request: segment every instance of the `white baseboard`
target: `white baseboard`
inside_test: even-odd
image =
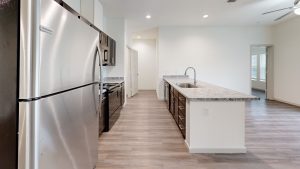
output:
[[[247,148],[245,147],[240,147],[224,148],[191,148],[186,140],[185,141],[185,145],[189,151],[189,153],[195,154],[197,153],[214,154],[242,154],[247,153]]]
[[[245,147],[234,147],[232,148],[189,148],[189,152],[194,154],[197,153],[202,153],[213,154],[211,153],[218,154],[242,154],[247,153],[247,148]]]
[[[274,100],[280,102],[291,105],[295,106],[300,107],[300,105],[295,103],[289,102],[281,99],[275,98],[274,99]]]

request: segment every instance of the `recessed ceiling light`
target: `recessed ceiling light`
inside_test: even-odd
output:
[[[151,15],[149,15],[149,14],[144,17],[147,19],[151,19],[152,18]]]
[[[294,12],[296,15],[300,15],[300,8],[296,9],[295,8]]]
[[[203,15],[203,18],[208,18],[208,17],[207,13],[206,15]]]
[[[138,34],[137,39],[141,39],[141,36],[139,35]]]

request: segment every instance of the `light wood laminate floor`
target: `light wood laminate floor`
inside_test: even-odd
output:
[[[223,155],[217,154],[189,154],[186,148],[182,137],[164,102],[157,100],[155,91],[141,91],[138,95],[128,100],[127,105],[123,108],[120,118],[110,132],[103,134],[99,141],[99,154],[98,158],[97,169],[300,169],[300,108],[276,102],[254,101],[247,104],[246,121],[246,145],[248,149],[248,154],[227,154]]]

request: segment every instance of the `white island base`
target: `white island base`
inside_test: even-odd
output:
[[[186,100],[186,139],[185,141],[190,153],[246,153],[247,150],[245,146],[245,101],[210,101]]]

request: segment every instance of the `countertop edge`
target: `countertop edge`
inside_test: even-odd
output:
[[[191,98],[186,95],[183,90],[171,81],[167,79],[171,77],[163,77],[163,80],[167,82],[173,87],[180,93],[184,96],[185,96],[187,100],[192,101],[207,101],[205,102],[212,101],[225,101],[230,102],[228,101],[232,102],[234,101],[238,102],[243,101],[243,102],[255,100],[260,100],[260,98],[254,96],[252,97],[245,97],[229,98],[231,97],[225,98],[221,98],[223,97],[217,98],[218,97],[211,98],[207,97],[209,98]],[[218,87],[215,85],[214,85],[214,86]],[[221,86],[220,88],[222,88]],[[230,90],[229,88],[228,90]]]

